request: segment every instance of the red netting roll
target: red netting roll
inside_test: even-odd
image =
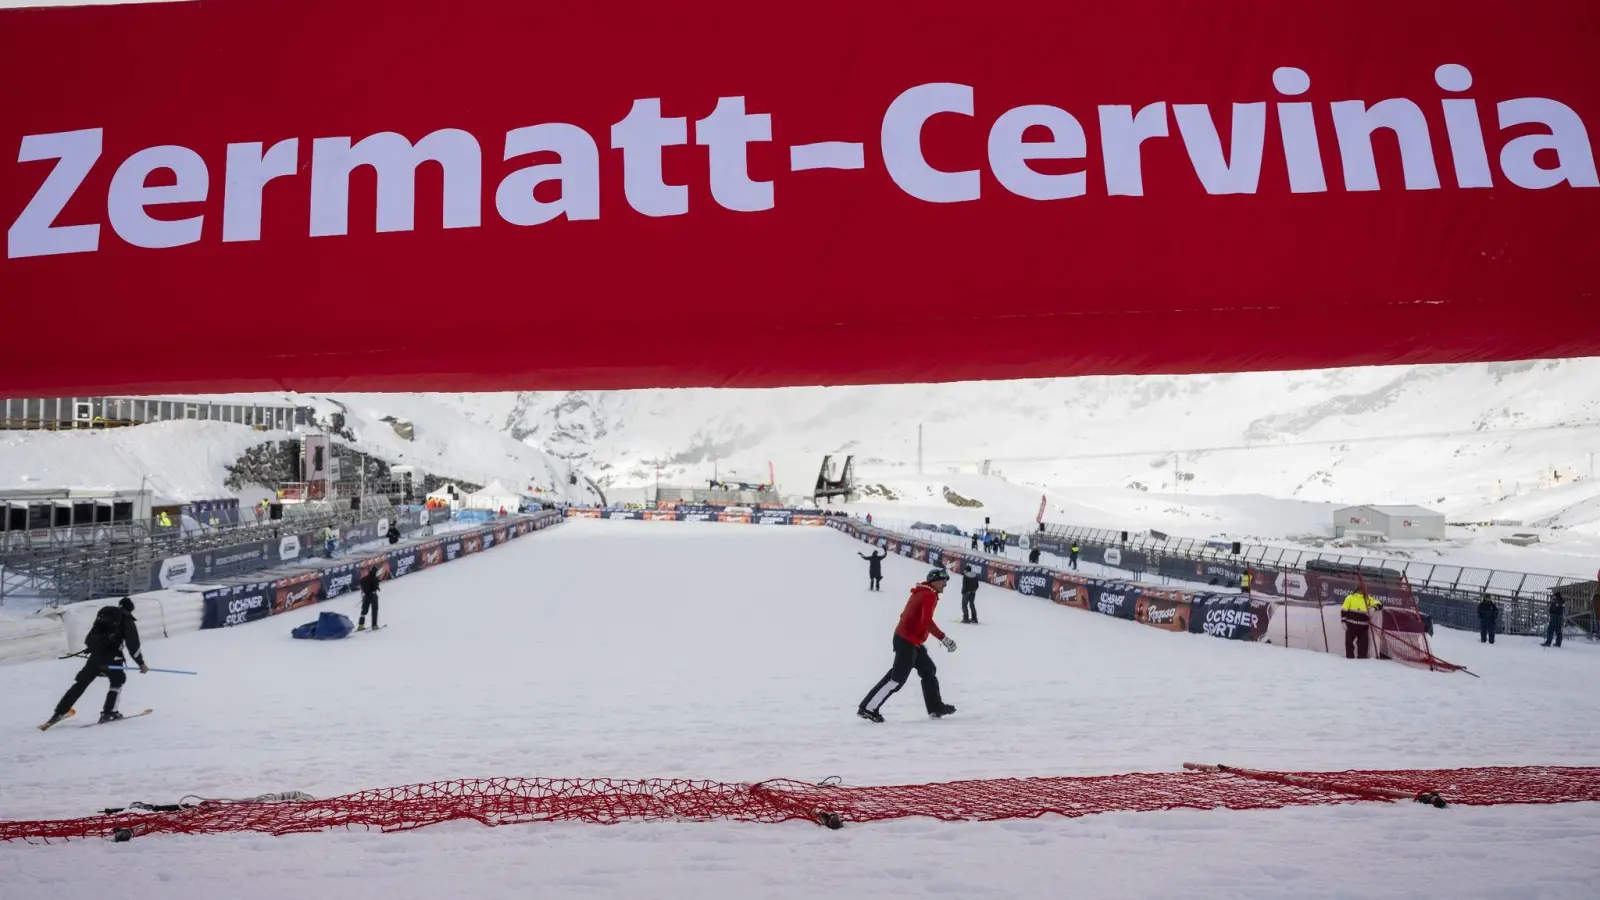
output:
[[[345,827],[398,832],[461,819],[489,825],[561,821],[605,824],[658,821],[775,823],[801,820],[833,825],[918,817],[950,821],[980,821],[1176,809],[1262,809],[1395,799],[1435,790],[1451,802],[1471,805],[1600,801],[1600,769],[1541,767],[1402,771],[1394,772],[1283,773],[1201,767],[1206,770],[1105,776],[974,780],[920,785],[856,787],[777,780],[752,785],[685,780],[503,778],[438,782],[364,791],[330,799],[275,802],[205,801],[191,808],[162,812],[114,814],[67,820],[0,822],[0,841],[45,841],[117,835],[255,833],[282,835]]]

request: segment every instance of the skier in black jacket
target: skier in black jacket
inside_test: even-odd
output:
[[[1478,606],[1478,613],[1480,621],[1480,642],[1493,644],[1495,639],[1496,623],[1499,613],[1499,608],[1486,593]]]
[[[378,629],[379,600],[378,596],[380,584],[379,567],[375,564],[360,579],[359,586],[362,593],[362,600],[358,620],[357,631],[365,630],[365,621],[369,608],[372,616],[372,626],[374,630]]]
[[[390,545],[395,545],[401,540],[401,534],[396,523],[391,523],[387,532],[387,538]]]
[[[1028,557],[1028,561],[1030,565],[1036,565],[1039,563],[1040,555],[1040,548],[1036,542],[1031,548]]]
[[[980,582],[975,569],[970,566],[963,570],[963,574],[961,590],[963,623],[979,624],[975,604],[975,598]]]
[[[882,570],[881,563],[887,554],[875,549],[872,555],[859,554],[857,555],[869,562],[869,591],[881,591]]]
[[[127,678],[121,670],[109,667],[125,665],[124,648],[137,664],[142,675],[149,672],[140,650],[140,640],[132,611],[135,603],[128,597],[123,597],[116,606],[105,606],[99,612],[85,640],[86,663],[56,707],[51,717],[40,729],[45,730],[72,714],[72,707],[97,677],[105,675],[110,684],[99,719],[101,723],[123,718],[117,707],[121,689]]]

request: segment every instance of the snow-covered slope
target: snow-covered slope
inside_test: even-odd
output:
[[[284,432],[262,432],[224,422],[174,421],[106,431],[43,432],[0,432],[0,488],[136,488],[147,480],[160,497],[178,501],[228,496],[226,467],[254,445],[291,436]],[[336,412],[343,420],[336,440],[394,464],[419,466],[425,472],[483,484],[497,480],[522,491],[533,485],[562,499],[589,500],[593,494],[581,475],[576,486],[568,482],[573,465],[529,443],[464,418],[447,403],[418,394],[232,395],[230,400],[284,403],[314,408],[318,423],[330,425]],[[409,426],[410,439],[396,431],[396,421]]]
[[[1478,365],[1369,368],[1205,376],[1112,377],[956,384],[754,390],[687,390],[449,395],[464,415],[592,467],[609,485],[641,485],[653,481],[659,461],[663,480],[690,481],[711,477],[713,466],[763,472],[771,460],[784,491],[808,493],[822,453],[856,454],[862,481],[916,473],[919,425],[923,432],[923,473],[991,471],[1017,482],[1063,488],[1124,488],[1191,495],[1255,494],[1320,502],[1417,502],[1457,512],[1498,516],[1495,506],[1551,486],[1568,485],[1591,474],[1591,454],[1600,448],[1600,358]],[[1549,503],[1524,501],[1516,506],[1522,518],[1556,517],[1600,494],[1591,488],[1547,494]]]

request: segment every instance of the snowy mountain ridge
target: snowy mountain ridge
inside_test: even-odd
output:
[[[981,383],[755,390],[684,390],[442,395],[467,417],[579,463],[607,486],[626,487],[662,482],[693,483],[722,470],[763,471],[771,460],[786,493],[808,493],[822,454],[855,454],[862,480],[917,473],[919,425],[923,431],[923,473],[1002,471],[1011,480],[1059,490],[1113,488],[1205,494],[1258,494],[1327,502],[1412,502],[1440,506],[1454,513],[1478,512],[1531,491],[1589,479],[1592,453],[1600,447],[1600,358],[1452,366],[1395,367],[1193,376],[1100,377]]]

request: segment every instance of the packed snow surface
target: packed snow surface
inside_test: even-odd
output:
[[[850,785],[1176,769],[1186,759],[1288,769],[1595,763],[1597,648],[1578,641],[1556,651],[1508,636],[1491,648],[1460,632],[1437,634],[1434,649],[1483,676],[1447,675],[1370,661],[1165,632],[984,587],[977,598],[982,626],[959,625],[958,597],[947,595],[937,618],[960,644],[954,654],[932,647],[953,718],[928,720],[914,684],[885,705],[886,725],[862,722],[852,710],[890,663],[890,635],[908,590],[927,566],[890,556],[882,594],[867,593],[863,546],[829,529],[577,520],[452,566],[422,571],[384,588],[381,632],[328,643],[290,640],[288,631],[318,610],[148,643],[149,664],[199,670],[200,676],[132,675],[123,709],[156,708],[155,716],[104,728],[34,731],[76,671],[75,660],[7,666],[0,701],[1,817],[79,816],[106,806],[302,789],[318,797],[409,782],[502,775],[820,779],[837,775]],[[903,820],[828,832],[810,825],[441,826],[417,833],[140,839],[126,845],[0,846],[0,876],[9,898],[100,898],[108,883],[157,884],[171,897],[519,897],[533,894],[594,897],[1055,896],[1069,883],[1080,896],[1501,896],[1594,897],[1600,807],[1432,809],[1409,805],[1230,813],[1193,811],[981,824]],[[105,691],[101,681],[78,704],[90,716]],[[324,605],[355,617],[356,597]]]

